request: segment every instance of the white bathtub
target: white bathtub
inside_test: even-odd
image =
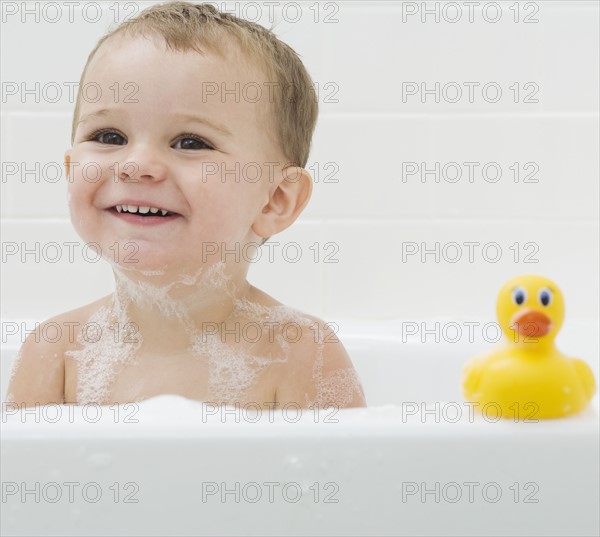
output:
[[[424,344],[416,337],[403,342],[401,322],[369,324],[344,324],[340,333],[362,379],[370,408],[316,413],[304,410],[297,422],[295,409],[266,413],[255,423],[252,409],[231,409],[229,413],[175,396],[161,396],[135,406],[101,407],[49,407],[22,413],[6,409],[2,419],[2,535],[137,535],[141,536],[192,535],[599,535],[598,397],[583,413],[570,419],[539,422],[472,419],[460,396],[460,372],[463,362],[490,344],[480,339],[471,344],[466,337],[454,344],[428,336]],[[558,344],[565,352],[587,359],[598,378],[598,325],[592,323],[566,326]],[[9,346],[2,350],[2,383],[5,391],[8,365],[17,348]]]

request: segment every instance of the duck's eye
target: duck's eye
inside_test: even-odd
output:
[[[552,300],[552,293],[549,289],[545,288],[544,288],[539,291],[539,301],[543,306],[547,306],[551,304]]]
[[[523,288],[519,287],[513,291],[513,300],[517,305],[521,305],[525,302],[527,297],[526,292]]]

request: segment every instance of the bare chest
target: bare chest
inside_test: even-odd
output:
[[[99,354],[92,357],[79,356],[65,359],[65,402],[88,403],[108,404],[134,402],[165,394],[173,394],[196,400],[218,403],[239,404],[271,402],[275,400],[277,380],[270,361],[240,352],[229,351],[214,355],[200,355],[189,353],[162,354],[141,352],[121,360]]]

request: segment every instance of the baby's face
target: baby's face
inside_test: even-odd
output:
[[[265,90],[266,80],[260,70],[236,54],[225,60],[209,52],[203,56],[195,52],[173,52],[149,40],[117,37],[104,44],[88,67],[73,146],[66,156],[70,160],[68,189],[72,223],[87,243],[98,243],[107,258],[127,268],[146,270],[163,269],[191,274],[204,264],[216,261],[209,253],[225,244],[231,249],[259,239],[250,229],[268,199],[268,192],[286,164],[285,158],[266,133],[272,131],[267,91],[257,103],[234,94],[226,94],[222,90],[258,86]],[[148,217],[120,214],[114,209],[117,204],[137,202],[177,213],[172,218]],[[232,253],[225,261],[234,261]]]

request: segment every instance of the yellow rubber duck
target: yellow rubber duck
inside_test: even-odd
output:
[[[467,363],[463,370],[463,392],[466,400],[481,405],[475,408],[494,417],[499,414],[504,418],[533,420],[564,417],[580,411],[588,404],[596,389],[594,377],[590,367],[582,360],[565,356],[555,346],[554,339],[561,327],[564,317],[564,299],[559,287],[549,279],[538,275],[524,275],[512,279],[503,286],[499,293],[496,306],[498,322],[505,336],[505,345],[498,350],[476,358]]]

